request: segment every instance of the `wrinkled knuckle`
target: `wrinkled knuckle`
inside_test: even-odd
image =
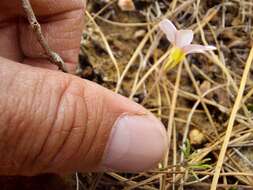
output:
[[[80,118],[79,119],[80,114],[84,114],[85,110],[83,108],[85,102],[84,99],[84,86],[80,80],[70,77],[68,77],[63,83],[60,88],[59,93],[58,99],[58,103],[56,104],[57,116],[55,119],[61,119],[62,125],[60,126],[66,125],[68,129],[69,128],[79,126],[80,122],[78,122]]]

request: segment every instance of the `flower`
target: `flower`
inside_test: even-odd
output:
[[[173,67],[185,59],[186,55],[192,53],[202,53],[205,51],[215,50],[217,48],[213,46],[206,46],[195,44],[191,44],[194,35],[192,30],[177,30],[177,29],[171,21],[167,19],[163,19],[159,24],[160,28],[165,34],[170,43],[173,45],[169,59],[165,65],[164,64],[164,69],[167,70]]]

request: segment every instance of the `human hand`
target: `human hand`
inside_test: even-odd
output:
[[[50,64],[44,56],[42,49],[24,16],[20,0],[2,0],[0,4],[0,113],[0,175],[32,175],[49,172],[60,173],[113,170],[134,172],[148,169],[155,166],[162,158],[165,152],[167,139],[165,131],[161,123],[141,106],[94,83],[57,71],[54,65]],[[43,33],[48,41],[50,47],[62,57],[70,69],[74,70],[79,51],[80,38],[83,27],[83,0],[64,0],[60,1],[52,0],[30,0],[36,15],[42,27]]]

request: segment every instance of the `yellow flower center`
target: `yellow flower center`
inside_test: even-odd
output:
[[[171,49],[171,52],[167,62],[165,63],[164,67],[165,71],[167,71],[172,68],[174,67],[182,61],[184,60],[186,55],[185,54],[182,49],[175,46]]]

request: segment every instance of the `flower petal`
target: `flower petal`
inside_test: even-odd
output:
[[[186,54],[195,53],[204,53],[202,52],[207,51],[216,50],[217,48],[213,46],[206,46],[191,44],[193,45],[188,45],[184,47],[183,46],[183,50]]]
[[[191,30],[179,30],[178,32],[177,30],[176,37],[176,46],[180,48],[183,48],[185,46],[190,45],[193,39],[193,31]]]
[[[170,43],[175,44],[176,38],[177,29],[176,28],[173,23],[169,20],[167,19],[163,19],[165,20],[162,20],[159,24],[161,30],[165,33],[167,38],[170,42]]]

